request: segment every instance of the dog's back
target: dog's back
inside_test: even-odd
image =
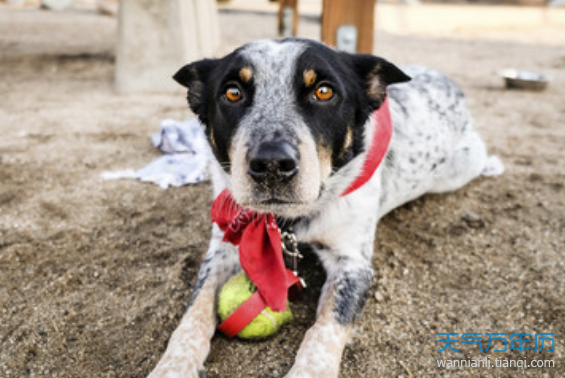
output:
[[[433,69],[421,66],[408,66],[401,69],[412,78],[411,82],[390,86],[388,90],[394,128],[393,138],[385,162],[382,175],[383,197],[381,201],[381,216],[399,205],[429,192],[436,193],[458,189],[480,174],[485,167],[487,160],[486,147],[476,132],[462,91],[453,81],[443,74]]]

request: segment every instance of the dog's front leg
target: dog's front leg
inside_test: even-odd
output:
[[[328,278],[323,288],[319,303],[316,323],[309,329],[299,349],[294,365],[285,378],[337,378],[342,354],[349,337],[353,324],[362,311],[372,281],[373,273],[370,260],[355,261],[345,258],[341,258],[333,263],[334,269],[328,270]]]
[[[215,228],[209,249],[200,268],[197,280],[188,309],[184,315],[178,328],[173,332],[166,350],[163,356],[156,367],[149,376],[149,378],[196,378],[205,376],[203,366],[209,352],[211,339],[214,334],[217,321],[215,306],[216,291],[230,276],[239,270],[238,254],[234,247],[222,242],[219,231]]]

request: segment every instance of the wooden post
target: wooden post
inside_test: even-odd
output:
[[[336,36],[339,27],[345,25],[351,25],[357,28],[357,45],[356,52],[369,54],[373,54],[374,28],[374,17],[376,0],[324,0],[322,14],[322,27],[321,38],[323,42],[331,46],[337,46]]]
[[[297,35],[298,22],[299,18],[298,9],[298,0],[280,0],[278,16],[278,28],[279,34],[283,37],[293,37]],[[292,13],[292,25],[287,25],[289,18],[285,17],[285,13],[288,12],[288,8]],[[290,29],[291,33],[287,33]]]

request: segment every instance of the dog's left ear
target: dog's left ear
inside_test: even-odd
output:
[[[188,89],[188,93],[187,97],[189,105],[195,114],[199,116],[201,120],[205,123],[205,95],[208,79],[212,73],[217,64],[217,60],[213,59],[205,59],[183,66],[173,77],[173,79]]]
[[[393,84],[406,82],[412,79],[396,66],[384,59],[372,55],[364,54],[353,54],[352,57],[354,68],[364,84],[365,85],[366,93],[372,105],[376,108],[384,101],[387,86]]]

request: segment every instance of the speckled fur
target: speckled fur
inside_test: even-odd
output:
[[[481,174],[487,163],[486,147],[474,130],[462,93],[454,83],[439,72],[423,67],[407,67],[402,70],[413,78],[411,82],[390,86],[388,90],[394,133],[386,158],[368,183],[347,196],[339,196],[359,174],[365,158],[364,151],[329,176],[320,174],[322,168],[313,169],[320,161],[319,151],[293,103],[296,95],[289,84],[289,76],[295,68],[295,63],[306,47],[316,46],[316,42],[297,40],[283,42],[261,41],[242,48],[240,52],[253,67],[257,98],[241,123],[234,139],[241,149],[233,153],[232,170],[228,173],[217,161],[212,166],[215,196],[226,186],[235,192],[236,199],[250,200],[249,206],[253,207],[253,201],[244,194],[251,189],[243,151],[251,145],[277,132],[301,141],[301,166],[309,175],[293,189],[307,205],[294,206],[276,214],[284,216],[298,212],[302,218],[293,226],[300,243],[310,243],[326,269],[327,277],[318,306],[317,322],[307,333],[291,370],[287,373],[286,378],[330,378],[338,376],[340,360],[352,326],[362,311],[373,277],[372,260],[375,231],[378,221],[391,210],[426,193],[438,193],[457,189]],[[240,269],[234,247],[221,242],[221,232],[214,226],[211,245],[200,270],[191,306],[174,335],[162,360],[150,377],[197,377],[209,346],[210,331],[216,323],[210,298],[229,276]],[[183,331],[196,333],[202,346],[199,353],[192,353]],[[371,117],[363,124],[365,151],[375,126]],[[367,83],[368,92],[383,83],[372,71],[373,79],[379,83]],[[322,188],[318,197],[312,196],[307,187]],[[207,314],[211,319],[204,319],[196,314]],[[188,348],[183,360],[181,348]],[[208,331],[194,330],[199,326]]]

